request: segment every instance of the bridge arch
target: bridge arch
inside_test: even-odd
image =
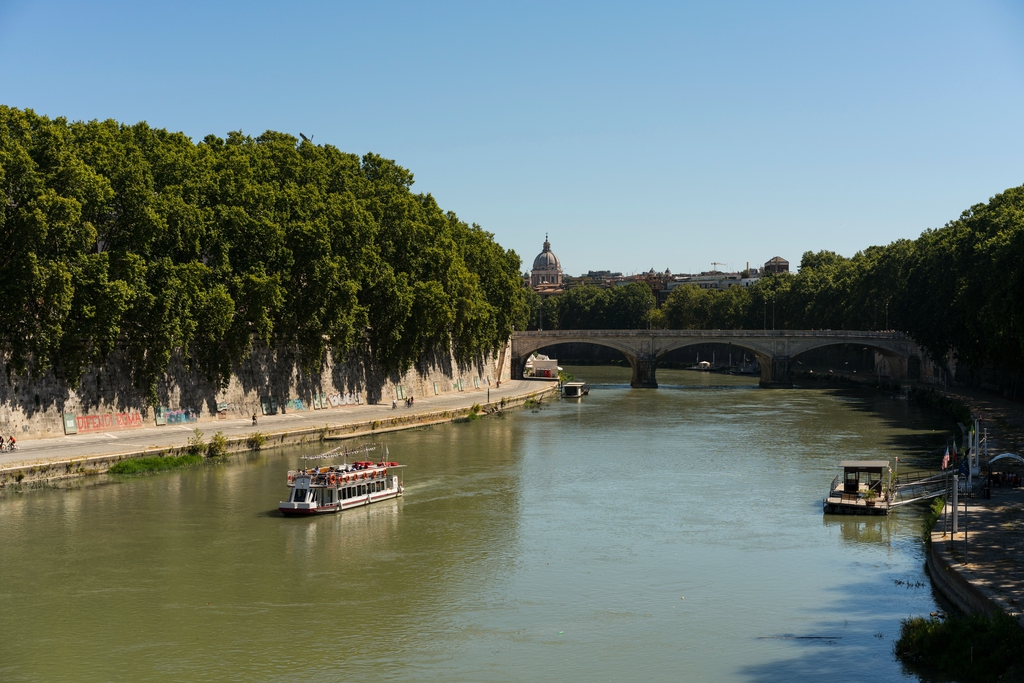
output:
[[[761,366],[761,387],[792,387],[790,363],[794,356],[825,346],[849,344],[874,348],[886,358],[895,376],[916,378],[915,371],[919,372],[921,351],[907,335],[897,332],[851,331],[845,330],[555,330],[549,331],[515,332],[512,339],[512,368],[514,377],[521,377],[528,355],[539,349],[561,343],[587,343],[614,349],[626,356],[633,369],[632,387],[657,387],[655,373],[658,359],[676,349],[698,344],[728,344],[752,353]]]
[[[541,349],[556,345],[569,343],[578,344],[589,344],[614,349],[623,355],[630,364],[633,371],[631,386],[642,386],[637,384],[638,362],[638,357],[633,346],[626,340],[582,337],[578,339],[533,339],[527,343],[514,346],[511,366],[512,378],[521,379],[525,370],[526,360],[535,352]]]
[[[854,346],[869,349],[880,354],[889,370],[889,376],[898,379],[918,379],[920,375],[920,357],[907,347],[905,342],[880,339],[871,339],[854,341],[845,339],[815,339],[802,341],[792,354],[789,360],[794,361],[800,356],[814,350],[835,346]]]
[[[777,372],[775,365],[775,356],[769,348],[752,340],[727,338],[720,339],[701,336],[689,338],[683,337],[664,342],[659,348],[658,352],[654,359],[655,363],[673,351],[692,346],[710,344],[717,344],[733,346],[751,354],[755,357],[761,370],[760,384],[764,387],[778,386],[776,378],[780,376],[784,386],[788,379],[788,362],[782,373]]]

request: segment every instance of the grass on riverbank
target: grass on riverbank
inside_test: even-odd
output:
[[[944,620],[920,617],[904,619],[901,623],[900,635],[893,645],[894,654],[906,663],[924,673],[946,677],[970,683],[1024,682],[1024,629],[1011,617],[1005,614],[993,616],[973,614],[961,616],[953,616]]]
[[[186,454],[179,456],[153,456],[127,459],[117,462],[109,468],[108,472],[112,474],[136,474],[176,469],[196,465],[204,461],[203,456],[192,454]]]

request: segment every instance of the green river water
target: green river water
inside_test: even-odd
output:
[[[267,451],[185,471],[83,482],[67,488],[0,492],[0,681],[875,681],[916,680],[890,654],[900,618],[937,609],[924,569],[919,508],[905,508],[887,518],[825,517],[820,502],[842,458],[900,459],[902,469],[942,442],[950,424],[910,402],[840,389],[759,390],[753,379],[660,369],[658,390],[630,390],[628,368],[588,367],[569,370],[596,385],[588,397],[464,423],[391,434],[378,439],[405,468],[405,498],[311,520],[280,517],[275,505],[285,494],[285,472],[320,446]]]

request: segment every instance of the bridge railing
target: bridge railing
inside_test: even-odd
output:
[[[678,337],[682,336],[695,337],[766,337],[835,338],[899,340],[911,340],[906,333],[896,332],[841,330],[709,330],[623,329],[597,330],[587,329],[585,330],[549,330],[517,331],[513,333],[513,338],[548,337],[565,337],[630,336]]]

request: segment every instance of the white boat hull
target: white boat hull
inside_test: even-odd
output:
[[[349,497],[343,497],[342,489],[351,488],[345,484],[318,486],[295,488],[290,489],[289,501],[279,501],[279,511],[286,516],[304,516],[335,513],[350,509],[364,506],[401,496],[404,490],[397,476],[392,476],[386,481],[389,485],[381,490]],[[305,492],[300,494],[301,500],[293,500],[295,490]],[[352,484],[352,488],[364,485],[360,482]]]

